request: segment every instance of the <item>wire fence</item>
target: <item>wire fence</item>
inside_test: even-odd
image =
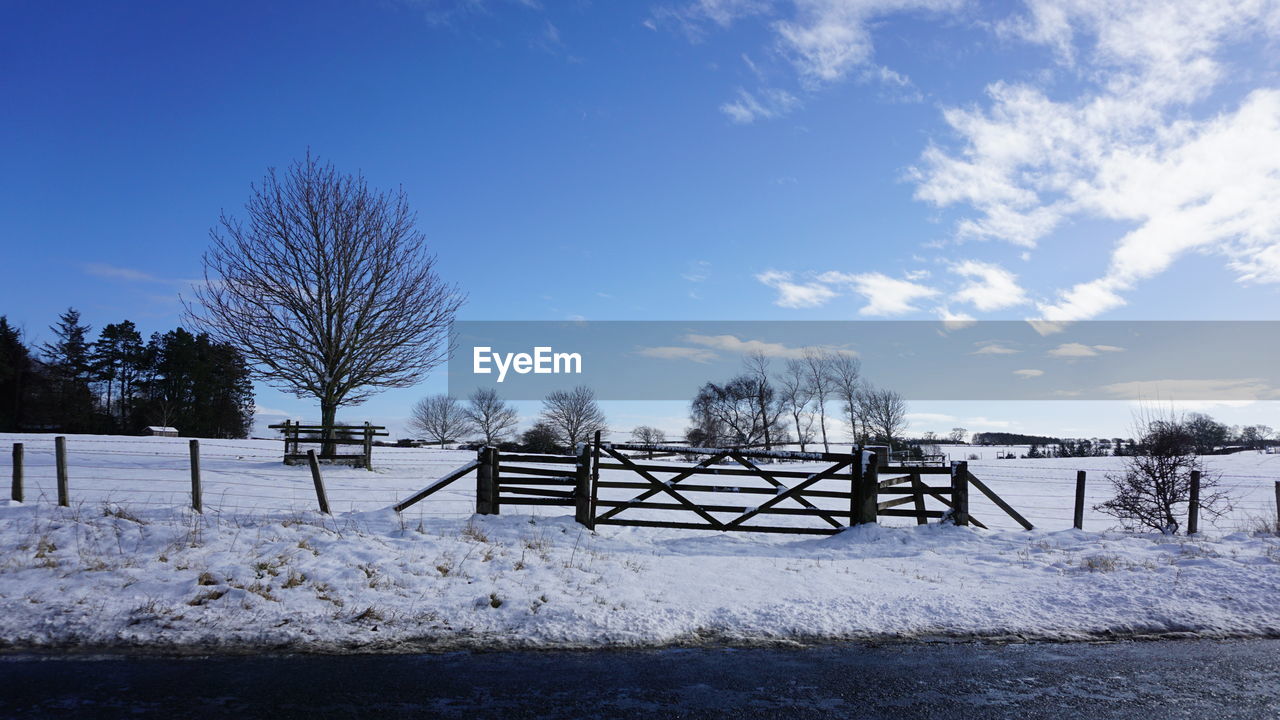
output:
[[[138,506],[143,508],[190,507],[192,502],[188,440],[172,438],[67,437],[68,488],[71,504]],[[199,440],[202,501],[206,512],[288,513],[317,511],[318,501],[310,470],[305,466],[284,466],[281,443],[269,440]],[[1095,509],[1114,494],[1108,477],[1122,469],[1094,461],[1080,467],[1041,461],[969,461],[969,469],[1035,525],[1048,529],[1071,528],[1074,513],[1077,471],[1086,471],[1084,529],[1101,530],[1116,526],[1117,520]],[[381,446],[375,449],[375,471],[339,466],[325,466],[321,473],[330,508],[333,512],[367,512],[387,509],[474,457],[470,451]],[[1211,458],[1210,471],[1230,498],[1232,511],[1223,518],[1202,518],[1202,527],[1237,530],[1257,519],[1277,518],[1275,483],[1280,480],[1280,462],[1266,463],[1267,467],[1214,471]],[[9,478],[12,472],[12,447],[22,443],[24,498],[27,502],[57,502],[56,449],[53,436],[12,434],[0,437],[0,473]],[[463,517],[475,512],[475,484],[462,480],[407,511],[408,516]],[[1013,529],[1018,526],[984,497],[973,493],[972,514],[997,529]]]
[[[166,438],[67,437],[66,466],[69,505],[189,508],[193,502],[190,451],[185,440]],[[297,513],[319,510],[319,502],[309,467],[283,465],[281,445],[270,441],[199,440],[200,496],[205,512]],[[372,472],[354,467],[326,466],[322,469],[323,485],[330,509],[335,512],[375,511],[385,509],[459,463],[469,453],[420,449],[378,448],[385,455],[400,455]],[[17,443],[23,447],[23,495],[26,502],[56,502],[58,498],[56,449],[53,437],[46,435],[6,435],[0,442],[0,470],[6,478],[13,475],[12,448]],[[460,488],[451,493],[441,493],[431,507],[417,510],[441,516],[465,516],[474,512],[474,495]]]

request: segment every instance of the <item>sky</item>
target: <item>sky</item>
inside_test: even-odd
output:
[[[583,0],[370,0],[366,2],[43,3],[0,2],[0,246],[5,269],[0,310],[38,343],[61,310],[74,305],[95,328],[128,318],[148,332],[174,328],[219,212],[241,213],[252,182],[310,151],[379,188],[403,187],[447,279],[470,296],[459,317],[469,320],[1275,320],[1280,296],[1280,3],[1256,1],[1175,3],[1092,1],[983,3],[961,0],[701,0],[612,3]],[[1122,434],[1131,424],[1123,403],[913,403],[913,429],[1013,430],[1089,436]],[[384,393],[348,414],[398,427],[414,399],[445,389],[443,369],[415,388]],[[685,424],[680,404],[619,403],[605,407],[619,431],[644,421],[676,432]],[[1275,404],[1235,401],[1199,405],[1230,422],[1280,423]],[[262,386],[257,396],[264,415],[314,416],[315,405]]]

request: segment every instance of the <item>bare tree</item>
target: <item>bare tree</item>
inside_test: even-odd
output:
[[[543,400],[542,420],[555,429],[562,444],[572,448],[592,437],[597,430],[604,435],[608,434],[606,418],[596,402],[594,393],[588,386],[578,386],[569,391],[554,391]]]
[[[750,382],[752,399],[758,419],[761,437],[766,450],[772,449],[784,409],[778,400],[776,391],[772,384],[769,371],[770,359],[762,352],[752,352],[745,357],[744,364],[746,371],[745,376]]]
[[[435,273],[435,259],[427,250],[403,191],[386,193],[370,190],[362,176],[341,174],[328,164],[323,165],[309,153],[281,174],[271,168],[261,186],[252,186],[244,221],[222,214],[203,259],[205,283],[195,292],[196,302],[186,305],[187,316],[197,328],[235,347],[253,364],[257,378],[302,398],[318,399],[324,425],[333,425],[338,407],[359,404],[382,389],[410,387],[449,356],[448,327],[465,297]]]
[[[426,397],[418,401],[413,408],[409,424],[410,429],[439,444],[443,448],[446,443],[456,441],[474,428],[465,409],[455,398],[444,394]]]
[[[846,354],[834,354],[830,356],[828,370],[835,396],[840,400],[842,409],[850,428],[850,436],[855,444],[863,444],[866,434],[861,421],[862,417],[859,393],[862,387],[861,372],[861,362],[856,358]]]
[[[906,401],[900,393],[892,390],[867,387],[862,395],[865,406],[870,433],[878,440],[892,447],[906,429],[907,425],[906,417],[907,409]]]
[[[641,425],[632,430],[631,435],[632,441],[638,444],[651,445],[655,445],[663,443],[665,439],[665,435],[662,430],[654,427]]]
[[[811,348],[804,353],[802,360],[810,393],[816,403],[820,429],[824,452],[829,452],[828,434],[826,427],[826,403],[834,389],[830,370],[831,354],[824,350]]]
[[[948,438],[951,443],[959,444],[963,444],[968,434],[967,428],[959,427],[951,428]]]
[[[642,425],[633,429],[631,433],[631,438],[634,443],[645,445],[659,445],[663,443],[665,439],[665,435],[662,430],[655,427]],[[649,450],[647,454],[648,459],[653,459],[653,451]]]
[[[779,402],[790,417],[796,433],[796,438],[802,452],[806,451],[806,446],[813,436],[812,430],[813,418],[808,408],[813,396],[806,378],[805,364],[800,360],[787,360],[784,373],[779,377]]]
[[[476,430],[482,434],[485,444],[490,446],[495,445],[514,431],[518,423],[518,414],[514,406],[502,400],[493,388],[478,388],[468,398],[468,402],[463,411]]]
[[[1144,408],[1136,420],[1139,439],[1139,451],[1126,457],[1124,473],[1107,475],[1116,493],[1113,498],[1096,506],[1096,510],[1117,518],[1128,529],[1150,529],[1169,534],[1176,533],[1190,503],[1191,473],[1201,471],[1199,506],[1208,516],[1219,517],[1232,509],[1230,499],[1221,488],[1219,475],[1203,472],[1203,464],[1196,453],[1197,439],[1196,418],[1177,417],[1171,412],[1160,413]]]

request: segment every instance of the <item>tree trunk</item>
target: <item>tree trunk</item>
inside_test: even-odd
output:
[[[333,440],[336,417],[337,403],[335,402],[322,400],[321,404],[322,410],[322,420],[321,424],[323,428],[324,438],[327,441],[322,444],[321,456],[332,456],[336,454],[336,444],[328,441]]]

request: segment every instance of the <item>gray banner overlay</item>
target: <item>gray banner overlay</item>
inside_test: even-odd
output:
[[[478,388],[493,388],[507,400],[539,400],[552,391],[582,385],[592,388],[600,400],[688,400],[707,381],[721,383],[742,372],[744,357],[753,352],[769,358],[771,372],[782,373],[787,362],[817,351],[857,357],[867,383],[898,391],[910,400],[1280,400],[1280,321],[1102,321],[1067,323],[1008,321],[947,322],[928,321],[458,321],[453,328],[454,351],[448,365],[448,390],[454,397],[464,397]]]

